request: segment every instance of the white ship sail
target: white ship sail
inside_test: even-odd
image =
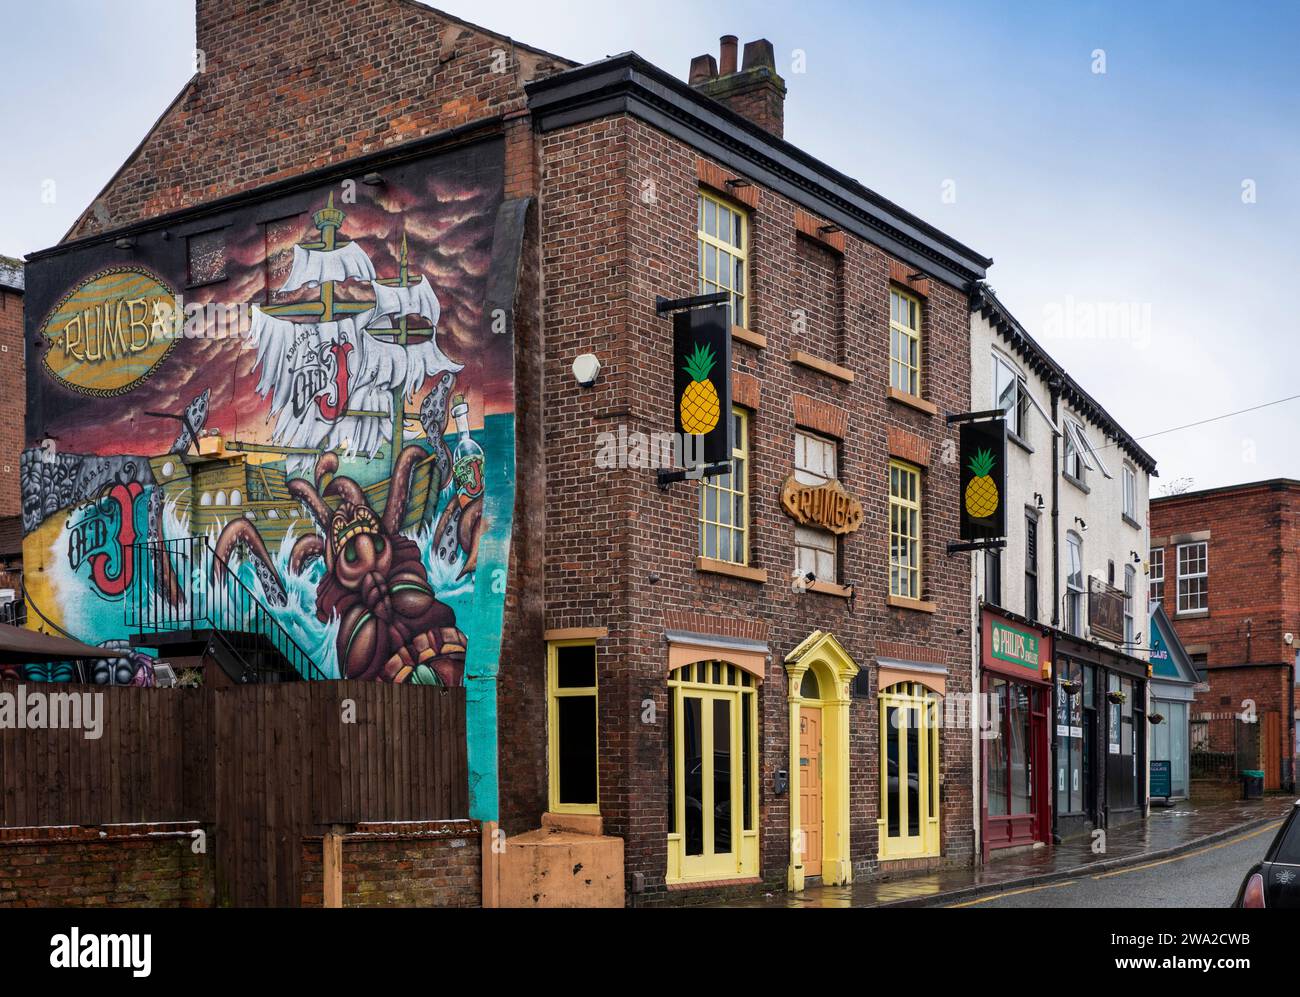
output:
[[[426,279],[421,276],[413,283],[407,286],[391,286],[376,282],[371,282],[376,298],[376,311],[387,316],[419,315],[429,322],[436,329],[440,316],[440,304],[438,298]]]
[[[356,242],[351,242],[332,250],[305,249],[300,245],[293,246],[293,261],[290,273],[280,291],[285,292],[295,291],[305,286],[312,289],[327,281],[344,281],[350,279],[375,280],[376,274],[372,261]]]
[[[346,456],[362,454],[372,458],[392,438],[393,392],[400,389],[403,401],[410,401],[427,378],[463,369],[444,355],[436,343],[436,328],[423,340],[405,346],[378,338],[372,332],[393,332],[378,308],[334,321],[298,323],[272,316],[253,306],[251,336],[258,352],[253,371],[261,370],[256,391],[271,398],[272,443],[285,448],[341,449]],[[425,283],[427,294],[389,295],[384,292],[416,291],[420,285],[397,289],[375,283],[376,294],[398,313],[422,315],[433,322],[438,314],[437,298]],[[290,454],[286,465],[291,472],[310,469],[314,457]],[[346,364],[346,371],[340,372],[339,363]]]

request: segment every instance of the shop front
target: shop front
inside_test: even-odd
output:
[[[1053,747],[1055,782],[1055,833],[1059,840],[1101,827],[1108,827],[1143,815],[1146,802],[1146,700],[1147,662],[1060,632],[1055,639],[1055,708]]]
[[[995,850],[1048,842],[1051,828],[1047,777],[1050,765],[1048,722],[1051,698],[1052,638],[1037,627],[1011,615],[985,608],[981,614],[981,691],[987,722],[982,729],[982,793],[981,810],[983,851],[985,859]]]
[[[1151,730],[1150,795],[1152,800],[1187,799],[1190,789],[1190,716],[1198,679],[1191,661],[1162,607],[1157,605],[1150,622],[1151,706],[1150,716]]]

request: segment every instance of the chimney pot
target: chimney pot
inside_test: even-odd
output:
[[[717,77],[718,73],[716,61],[712,55],[705,54],[693,58],[691,62],[688,81],[690,85],[695,86],[713,79]]]
[[[720,75],[725,76],[734,74],[737,70],[738,36],[728,34],[720,37]],[[748,58],[749,45],[746,45],[746,57]]]
[[[743,69],[747,71],[754,69],[765,68],[775,72],[775,64],[774,49],[772,43],[766,39],[759,39],[751,42],[747,42],[744,48],[743,63]],[[734,70],[734,48],[733,50],[733,72]]]

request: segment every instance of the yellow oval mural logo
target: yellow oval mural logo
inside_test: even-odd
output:
[[[135,268],[115,268],[99,272],[83,281],[55,307],[40,330],[47,344],[43,362],[54,378],[75,391],[97,396],[111,396],[127,392],[147,378],[168,353],[177,339],[174,332],[175,293],[155,275]]]

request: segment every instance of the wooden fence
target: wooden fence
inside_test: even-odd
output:
[[[468,801],[464,690],[340,681],[254,685],[220,689],[144,689],[25,683],[27,697],[38,693],[66,713],[71,701],[51,696],[97,695],[96,712],[83,714],[81,729],[16,729],[0,719],[0,827],[191,821],[212,827],[219,894],[224,903],[294,905],[301,895],[301,839],[334,825],[368,821],[441,820],[467,817]],[[12,695],[18,708],[19,684],[0,682],[0,696]],[[97,716],[102,736],[88,739],[85,720]]]

